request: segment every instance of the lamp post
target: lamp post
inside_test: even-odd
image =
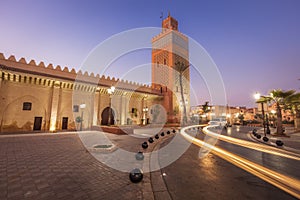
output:
[[[112,85],[111,87],[107,89],[109,96],[110,100],[109,103],[109,107],[108,120],[108,124],[106,125],[110,126],[111,125],[110,120],[111,122],[111,102],[112,94],[114,93],[115,89],[114,85],[113,87]]]
[[[82,103],[84,104],[80,104],[81,113],[81,117],[80,120],[81,118],[80,123],[80,131],[82,131],[82,127],[83,119],[84,108],[86,107],[86,104]]]

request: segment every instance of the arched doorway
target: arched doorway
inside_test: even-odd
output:
[[[101,125],[114,125],[115,122],[114,117],[114,112],[112,108],[108,107],[106,107],[103,111],[101,115]],[[109,119],[110,117],[110,123],[108,123]]]

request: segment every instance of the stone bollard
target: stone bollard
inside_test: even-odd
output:
[[[279,146],[283,146],[284,143],[280,140],[276,140],[276,145]]]
[[[261,137],[262,136],[258,134],[256,135],[257,139],[260,139]]]
[[[152,137],[151,136],[148,140],[149,143],[153,143],[154,141]]]
[[[144,158],[143,152],[139,151],[135,156],[136,160],[143,160]]]
[[[266,142],[268,142],[269,139],[267,137],[263,137],[263,141]]]
[[[132,170],[129,174],[129,179],[130,177],[131,182],[136,183],[140,182],[143,178],[143,173],[141,169],[136,168]]]
[[[142,147],[143,149],[147,149],[148,148],[148,144],[149,143],[146,142],[142,143]]]

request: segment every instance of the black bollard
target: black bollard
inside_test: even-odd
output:
[[[262,136],[258,134],[256,135],[257,139],[260,139],[261,137]]]
[[[148,140],[149,143],[153,143],[154,141],[152,137],[151,136]]]
[[[146,142],[145,141],[142,145],[143,150],[144,149],[147,149],[148,147],[148,143]]]
[[[175,133],[176,133],[176,130],[174,128],[172,132]]]
[[[157,133],[155,136],[155,139],[159,139],[159,135]]]
[[[139,151],[136,155],[135,154],[136,160],[143,160],[144,158],[143,152]]]
[[[276,140],[276,145],[279,146],[283,146],[284,143],[280,140]]]
[[[129,173],[129,177],[131,181],[131,182],[136,183],[140,182],[143,178],[143,173],[140,169],[136,168],[134,169]]]
[[[266,142],[268,142],[269,139],[267,137],[263,137],[263,141]]]
[[[161,136],[164,136],[165,135],[163,131],[161,134]]]
[[[167,131],[167,134],[170,134],[170,131]]]

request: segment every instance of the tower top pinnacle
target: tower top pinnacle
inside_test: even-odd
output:
[[[178,21],[170,15],[170,11],[168,12],[168,16],[167,18],[163,20],[162,24],[162,28],[170,29],[178,31]]]

